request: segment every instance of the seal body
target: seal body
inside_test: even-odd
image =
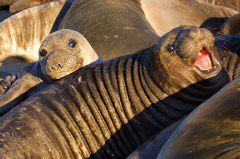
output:
[[[93,47],[94,49],[103,60],[107,60],[112,58],[121,56],[133,53],[150,47],[156,42],[157,36],[155,32],[149,23],[145,18],[139,3],[135,1],[130,0],[101,0],[103,1],[95,0],[75,0],[61,23],[60,28],[63,28],[75,30],[83,34]]]
[[[151,25],[160,36],[172,29],[181,25],[190,25],[199,26],[206,20],[213,17],[229,17],[234,15],[238,13],[238,12],[232,9],[203,2],[200,0],[167,0],[169,1],[163,0],[139,0],[141,5],[141,7],[144,13],[146,18]],[[233,1],[229,1],[230,4]]]
[[[173,133],[177,128],[181,122],[182,120],[179,121],[173,124],[169,127],[158,133],[156,135],[152,137],[145,143],[139,147],[132,153],[126,158],[128,159],[142,159],[146,158],[151,159],[156,159],[156,158],[163,147]]]
[[[6,145],[0,148],[1,157],[14,157],[21,158],[27,155],[50,158],[54,158],[60,156],[66,158],[122,158],[126,157],[135,149],[153,135],[167,127],[187,114],[207,99],[225,85],[228,81],[228,77],[215,60],[215,51],[209,47],[214,45],[210,33],[203,29],[191,28],[185,30],[179,27],[158,40],[157,44],[153,48],[144,50],[135,54],[121,57],[95,65],[94,67],[87,67],[72,74],[31,97],[1,118],[0,132],[1,136],[0,143]],[[194,45],[194,49],[190,51],[185,44],[189,40],[193,42],[192,38],[187,39],[186,33],[191,36],[197,34],[199,39],[203,33],[206,40],[202,41],[198,39],[198,44]],[[212,56],[212,64],[218,66],[207,69],[203,66],[198,64],[200,57],[206,58],[206,56]],[[205,46],[211,50],[208,55],[201,55],[193,50]],[[175,50],[170,52],[168,48],[170,42],[176,42]],[[177,43],[181,46],[178,50]],[[185,42],[180,45],[179,41]]]
[[[238,99],[240,94],[239,92],[240,82],[238,78],[237,80],[233,81],[207,101],[201,105],[184,120],[178,128],[173,134],[158,156],[159,159],[166,158],[180,158],[178,159],[193,158],[203,159],[210,158],[222,158],[220,159],[239,158],[240,156],[240,151],[239,140],[240,128],[239,121],[240,113],[239,108],[240,104]]]
[[[43,85],[48,85],[56,80],[66,76],[79,69],[85,66],[98,60],[98,56],[86,39],[82,35],[75,31],[64,29],[53,33],[48,36],[43,42],[40,48],[39,53],[40,57],[40,61],[32,64],[27,67],[20,76],[10,87],[0,98],[0,115],[2,115],[16,105],[21,102],[25,100],[29,95],[25,94],[30,91],[35,92],[40,90]],[[4,88],[8,82],[6,79],[6,82],[1,84]]]

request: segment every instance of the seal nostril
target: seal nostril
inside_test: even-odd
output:
[[[58,63],[58,65],[57,63],[58,67],[60,67],[61,69],[62,65]]]
[[[76,46],[77,42],[75,40],[71,39],[70,39],[68,43],[68,46],[74,48]]]
[[[52,69],[50,70],[55,70],[55,67],[53,66],[49,67]]]

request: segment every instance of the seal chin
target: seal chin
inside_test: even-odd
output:
[[[60,73],[59,71],[58,73],[50,74],[46,73],[47,76],[52,80],[58,80],[70,74],[72,72],[62,72]]]

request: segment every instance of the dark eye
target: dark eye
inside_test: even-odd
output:
[[[75,40],[71,39],[70,39],[68,43],[68,46],[73,48],[74,47],[75,47],[77,43],[76,42]]]
[[[40,51],[39,54],[41,57],[45,57],[48,53],[47,51],[43,49],[43,50]]]
[[[173,52],[175,48],[174,47],[174,43],[172,42],[168,44],[167,47],[167,51],[169,52]]]

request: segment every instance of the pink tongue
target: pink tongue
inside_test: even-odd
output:
[[[203,49],[200,50],[200,51],[202,55],[199,55],[197,58],[197,59],[194,64],[196,66],[200,69],[203,70],[208,70],[212,68],[212,65],[211,60],[207,52]]]

